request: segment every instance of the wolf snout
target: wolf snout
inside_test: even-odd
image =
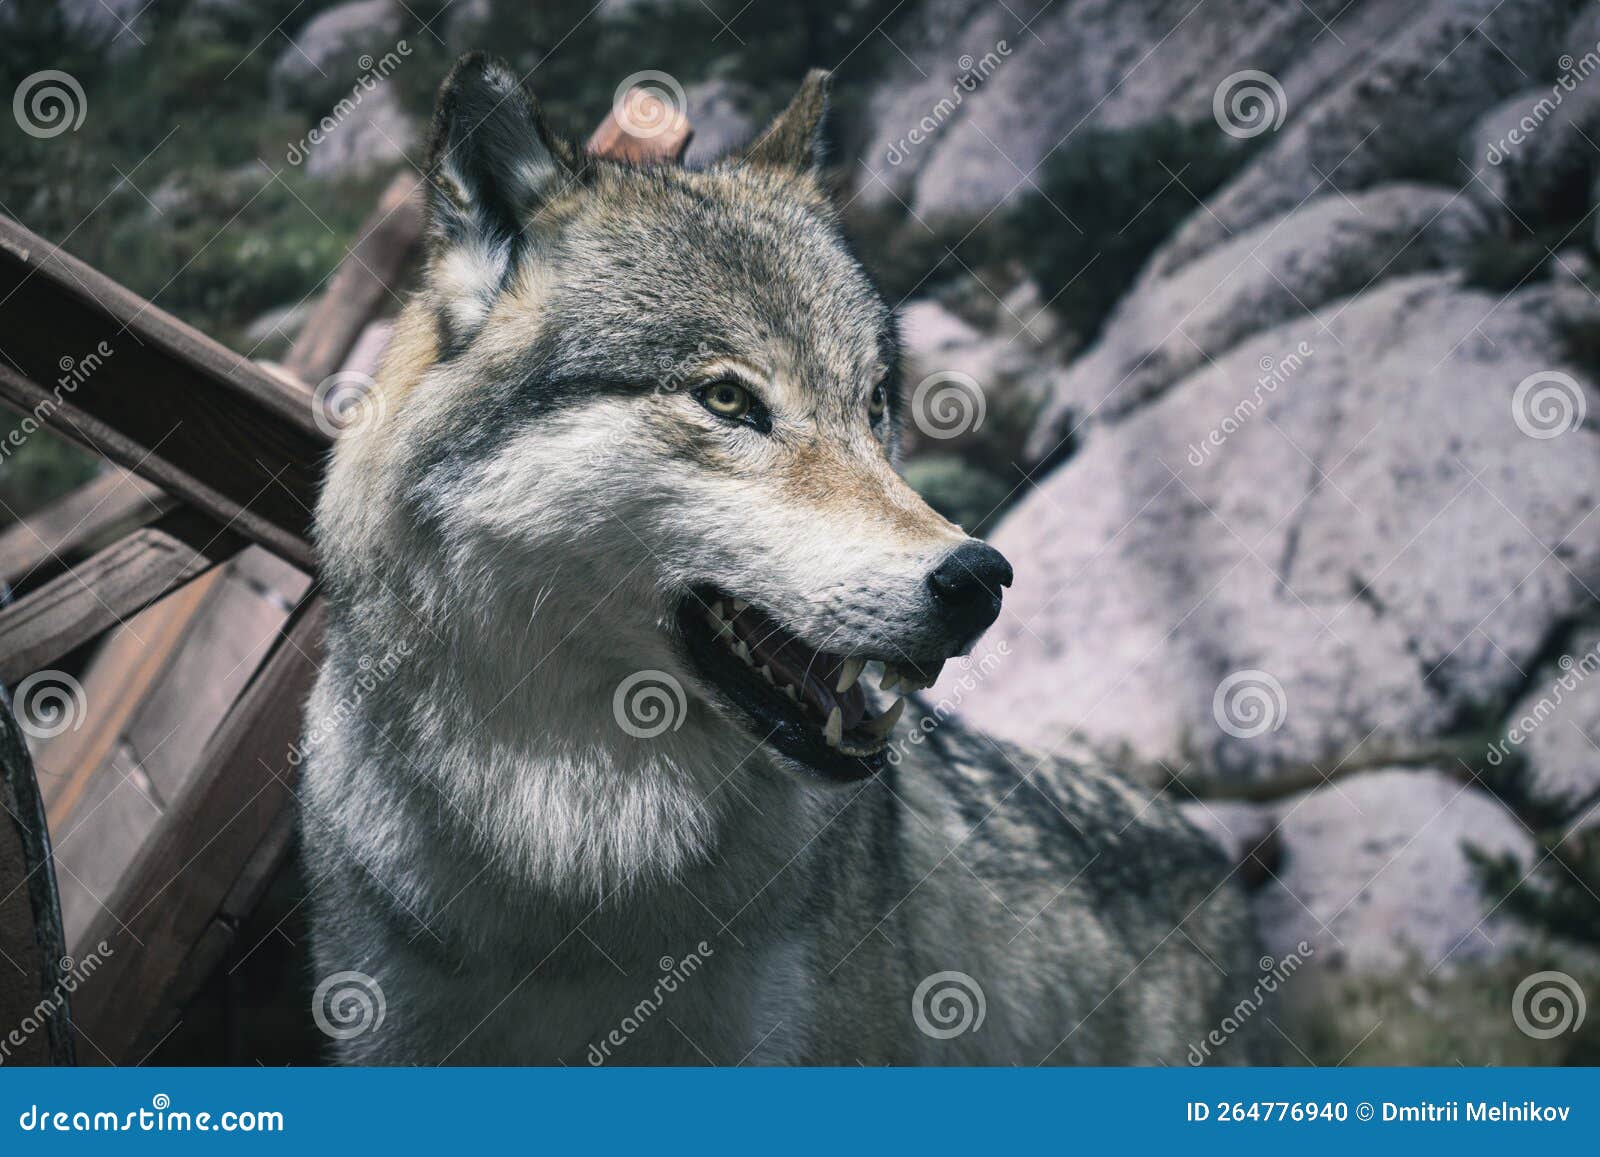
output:
[[[982,542],[968,541],[949,553],[928,575],[927,582],[936,614],[945,628],[964,650],[995,621],[1001,608],[1002,590],[1013,582],[1013,570],[1007,559],[996,549]]]

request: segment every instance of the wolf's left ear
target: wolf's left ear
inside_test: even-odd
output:
[[[763,164],[811,174],[816,173],[821,164],[821,127],[827,108],[831,80],[830,73],[821,69],[813,69],[806,76],[799,90],[788,106],[744,152],[742,158],[746,163]]]
[[[445,246],[472,244],[509,253],[519,239],[532,210],[571,180],[572,149],[546,130],[535,98],[507,65],[476,52],[461,57],[443,82],[437,100],[427,158],[429,228],[435,239]]]

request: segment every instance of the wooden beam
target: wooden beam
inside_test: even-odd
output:
[[[420,176],[409,169],[397,176],[385,191],[372,215],[362,224],[356,243],[330,280],[326,290],[283,363],[286,370],[312,386],[338,370],[355,345],[365,325],[379,315],[415,258],[424,231],[422,183]]]
[[[34,586],[58,573],[63,563],[102,543],[108,535],[119,529],[125,531],[147,523],[171,510],[175,503],[155,486],[120,468],[112,468],[0,533],[0,582],[13,588],[25,582]]]
[[[306,394],[184,324],[5,216],[0,216],[0,330],[9,364],[0,363],[0,400],[140,475],[298,565],[310,566],[312,555],[306,543],[322,458],[332,440],[315,425]]]
[[[266,662],[208,745],[190,787],[173,807],[165,838],[150,841],[85,937],[85,943],[106,942],[118,966],[97,972],[77,993],[72,1014],[82,1036],[98,1047],[80,1051],[80,1060],[137,1063],[170,1027],[193,986],[196,947],[210,939],[215,918],[241,891],[258,896],[262,862],[256,852],[282,830],[280,816],[292,798],[295,772],[287,756],[299,736],[302,710],[321,659],[324,605],[315,597],[296,610]]]
[[[232,532],[213,529],[207,519],[182,509],[161,519],[156,525],[136,530],[0,612],[0,683],[11,683],[44,667],[238,551],[242,543]]]

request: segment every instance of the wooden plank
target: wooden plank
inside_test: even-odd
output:
[[[614,108],[591,135],[586,147],[593,154],[635,164],[679,164],[693,137],[693,130],[683,110],[674,107],[643,88],[634,87],[623,98],[621,119]],[[623,127],[624,120],[631,125],[648,126],[649,136]]]
[[[180,509],[153,526],[138,529],[0,612],[0,682],[10,683],[44,667],[237,551],[241,543],[230,531],[207,531],[210,522],[190,511]]]
[[[118,530],[125,532],[145,524],[172,509],[175,503],[155,486],[119,468],[113,468],[0,533],[0,582],[13,588],[31,579],[35,584],[54,575],[63,559],[68,561],[103,543],[109,534]]]
[[[285,369],[307,383],[317,384],[340,368],[367,324],[380,314],[418,252],[424,228],[422,179],[409,169],[397,176],[384,192],[374,213],[363,223],[356,243],[330,280],[327,289],[299,335],[283,364]]]
[[[310,580],[260,548],[252,547],[146,611],[112,635],[81,677],[86,720],[81,731],[68,730],[41,745],[36,757],[56,838],[56,862],[61,872],[62,918],[69,944],[75,944],[100,910],[98,898],[112,894],[148,839],[163,839],[171,804],[185,794],[207,744],[265,658]]]
[[[293,794],[294,774],[287,757],[299,734],[302,709],[320,662],[325,611],[321,599],[313,598],[297,609],[272,653],[208,746],[191,786],[173,806],[172,837],[151,842],[85,937],[85,943],[108,942],[118,967],[100,971],[78,991],[74,1006],[74,1024],[112,1063],[138,1062],[169,1027],[185,966],[246,872],[253,854],[273,832]]]
[[[315,425],[306,394],[201,334],[6,217],[0,216],[0,329],[10,364],[0,363],[0,400],[144,477],[295,563],[309,566],[312,554],[306,544],[321,460],[331,440]]]

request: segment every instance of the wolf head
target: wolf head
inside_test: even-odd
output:
[[[441,89],[429,158],[429,261],[418,303],[405,316],[381,377],[382,420],[342,438],[333,477],[365,491],[385,519],[323,503],[324,543],[370,531],[369,550],[391,552],[394,567],[446,567],[446,589],[478,636],[468,651],[504,649],[542,623],[541,647],[563,647],[599,698],[633,671],[667,672],[720,728],[767,748],[792,770],[828,779],[856,779],[876,771],[898,714],[862,689],[865,664],[883,662],[885,690],[930,685],[944,659],[965,651],[996,616],[1011,570],[1002,557],[937,515],[897,476],[897,343],[893,315],[846,245],[818,174],[818,128],[826,103],[826,75],[812,73],[788,109],[750,147],[703,170],[631,166],[590,157],[546,128],[534,99],[506,67],[472,55],[459,62]],[[331,578],[351,571],[331,558]],[[523,665],[545,660],[530,646]]]

